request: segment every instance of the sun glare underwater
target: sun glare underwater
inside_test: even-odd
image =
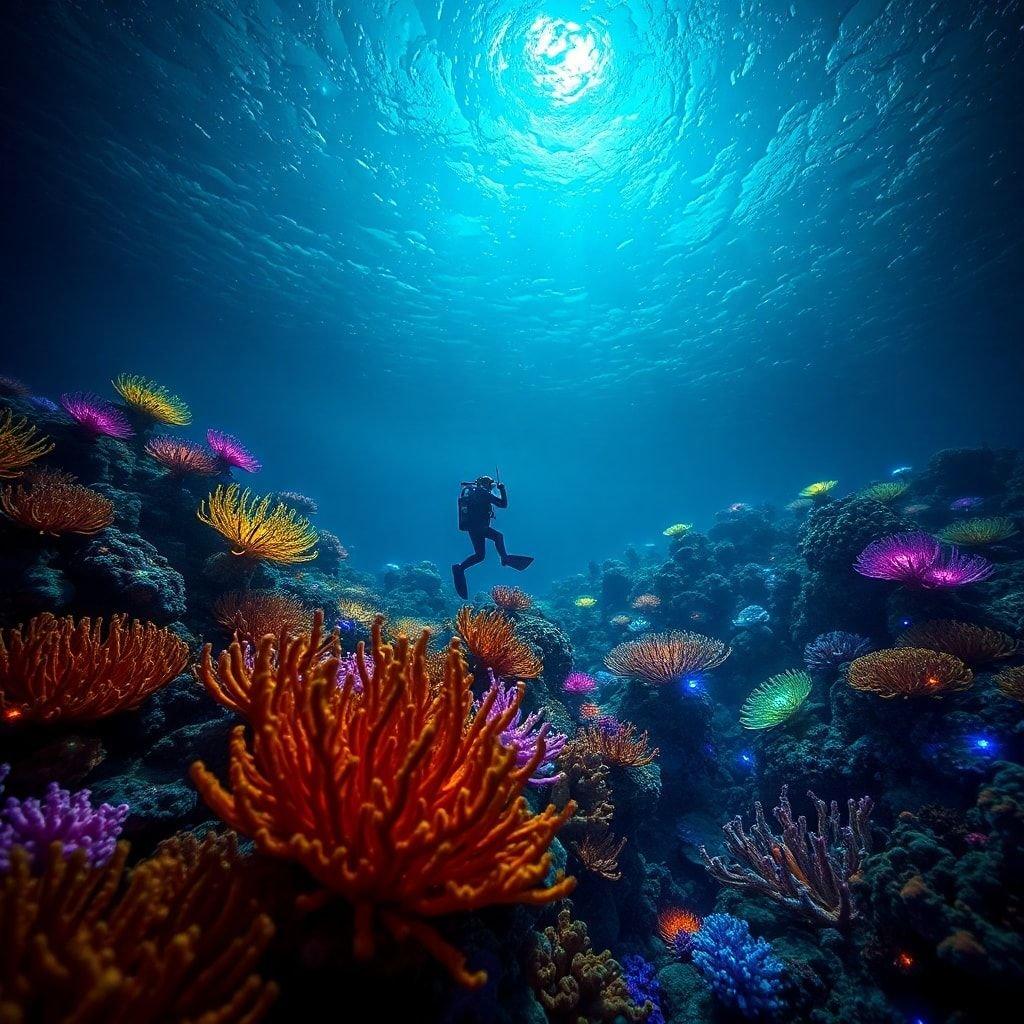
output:
[[[1024,992],[1024,367],[1022,158],[1024,10],[1021,0],[355,0],[14,0],[7,11],[0,111],[6,172],[0,430],[0,1023],[18,1024],[269,1024],[324,1017],[488,1024],[989,1024]]]

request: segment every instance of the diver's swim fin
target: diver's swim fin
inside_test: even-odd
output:
[[[458,596],[464,600],[468,598],[468,590],[465,572],[462,568],[460,564],[452,564],[452,570],[455,589]]]
[[[509,555],[504,559],[503,564],[518,571],[522,571],[529,567],[534,560],[534,557],[522,555]]]

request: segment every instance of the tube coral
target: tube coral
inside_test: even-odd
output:
[[[217,530],[232,545],[231,554],[282,564],[292,564],[311,561],[317,557],[317,551],[311,551],[317,540],[317,532],[307,520],[280,502],[271,509],[272,497],[252,497],[248,489],[243,490],[236,484],[218,486],[196,512],[199,520]]]
[[[458,612],[456,622],[457,628],[470,653],[497,676],[524,679],[534,678],[540,675],[543,669],[542,662],[530,647],[516,635],[514,624],[499,612],[483,610],[474,614],[472,607],[464,606]]]
[[[58,846],[51,849],[41,872],[33,872],[28,852],[15,847],[9,872],[0,883],[0,1021],[75,1021],[110,1024],[161,1024],[172,1020],[215,1024],[255,1024],[265,1015],[277,990],[253,972],[274,931],[269,917],[260,912],[258,880],[232,838],[208,834],[202,841],[185,834],[163,843],[153,857],[138,864],[126,879],[127,844],[121,843],[105,866],[90,866],[83,849],[66,858]]]
[[[91,535],[110,525],[114,518],[114,505],[108,498],[94,490],[81,484],[70,474],[48,469],[41,469],[32,473],[21,482],[4,486],[0,493],[0,506],[8,517],[22,526],[40,533],[55,536],[68,533]]]
[[[272,637],[263,638],[255,659],[249,713],[252,728],[237,726],[231,738],[227,789],[198,761],[191,774],[205,801],[222,819],[252,838],[260,852],[300,863],[329,893],[339,895],[354,906],[356,957],[367,958],[374,954],[378,926],[399,940],[414,939],[443,964],[460,983],[474,988],[486,982],[486,974],[467,970],[464,957],[426,921],[431,917],[498,904],[545,904],[565,897],[576,883],[560,874],[545,888],[552,863],[549,844],[574,807],[532,813],[521,794],[546,754],[543,741],[528,764],[520,766],[499,738],[518,710],[518,696],[501,716],[488,716],[497,695],[492,689],[473,715],[472,679],[453,640],[442,686],[433,687],[424,667],[425,635],[412,647],[403,639],[394,647],[382,643],[379,620],[373,627],[372,674],[361,670],[361,694],[349,679],[337,686],[337,659],[312,660],[313,637],[284,638],[278,650]],[[240,645],[233,644],[232,660],[241,659]]]
[[[961,661],[952,655],[920,648],[906,647],[874,652],[853,660],[848,669],[848,683],[855,689],[876,694],[886,699],[925,696],[937,697],[970,688],[973,683],[973,672]]]
[[[652,763],[659,754],[659,748],[649,748],[649,735],[646,731],[637,735],[635,725],[631,723],[615,724],[611,729],[599,723],[583,728],[572,741],[584,754],[598,757],[611,765],[622,767],[639,767]]]
[[[494,587],[491,592],[491,597],[495,605],[502,611],[516,613],[529,610],[533,604],[532,598],[521,589],[513,586],[499,586]]]
[[[47,436],[38,435],[37,428],[29,424],[26,418],[16,419],[8,408],[0,412],[0,478],[12,478],[21,476],[25,469],[38,459],[52,451],[54,446]]]
[[[94,436],[104,436],[122,439],[130,437],[134,434],[134,430],[122,410],[94,394],[87,392],[62,393],[60,401],[62,407],[77,423]]]
[[[790,670],[771,677],[754,690],[745,700],[740,713],[740,722],[744,728],[754,730],[769,729],[787,720],[798,711],[810,694],[812,683],[810,676],[804,671]]]
[[[858,557],[854,565],[855,571],[864,576],[901,583],[907,586],[926,589],[956,587],[985,580],[994,572],[994,566],[978,556],[961,554],[955,547],[944,553],[937,539],[923,532],[899,534],[882,538],[868,545]]]
[[[613,648],[605,658],[605,665],[616,675],[643,679],[656,684],[662,684],[675,680],[688,673],[709,670],[721,665],[731,653],[731,648],[722,642],[696,633],[684,631],[652,634],[622,643]]]
[[[1018,650],[1018,642],[1008,635],[997,630],[949,619],[939,619],[912,625],[899,637],[898,647],[921,648],[948,654],[971,666],[977,667],[1011,656]]]
[[[255,646],[264,635],[296,635],[310,629],[313,614],[297,599],[278,590],[257,590],[233,591],[223,595],[214,603],[213,612],[215,620],[238,639]]]
[[[238,468],[250,473],[256,473],[262,468],[261,464],[251,452],[233,435],[210,428],[207,432],[207,443],[218,459],[226,468]]]
[[[188,657],[188,645],[170,630],[115,614],[104,637],[102,619],[58,619],[48,612],[32,618],[26,626],[0,631],[0,717],[7,721],[90,721],[133,708],[184,670]]]
[[[947,543],[971,547],[984,546],[1001,542],[1017,534],[1018,530],[1014,520],[1005,516],[968,519],[948,525],[937,534],[938,538]]]
[[[210,476],[215,475],[219,469],[217,460],[212,452],[195,443],[165,435],[159,435],[150,439],[145,446],[146,453],[161,465],[174,477],[187,475]]]
[[[141,375],[121,374],[113,382],[113,386],[132,409],[151,420],[173,426],[183,426],[191,423],[191,413],[184,401],[164,387]]]

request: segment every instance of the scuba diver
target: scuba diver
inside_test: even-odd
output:
[[[462,482],[458,503],[458,526],[460,531],[467,532],[473,544],[474,552],[460,563],[453,564],[452,569],[456,592],[464,601],[468,595],[465,569],[485,561],[485,546],[487,538],[492,541],[500,557],[501,564],[520,571],[524,570],[535,560],[531,556],[509,555],[505,548],[503,535],[490,525],[494,517],[494,508],[508,508],[507,487],[489,476],[482,476],[471,482]],[[499,493],[494,495],[495,486]]]

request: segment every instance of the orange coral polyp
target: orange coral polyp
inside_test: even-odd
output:
[[[962,661],[950,654],[921,648],[905,647],[873,652],[856,659],[849,666],[847,675],[850,686],[863,692],[872,692],[885,699],[925,696],[935,697],[968,689],[973,685],[973,673]]]
[[[475,614],[470,606],[464,606],[459,611],[456,622],[457,628],[469,651],[486,667],[500,677],[526,679],[538,677],[543,669],[542,663],[529,646],[516,635],[514,624],[498,611],[481,611]]]
[[[487,975],[468,971],[463,954],[446,942],[426,918],[498,904],[547,904],[571,892],[576,880],[558,875],[552,885],[543,887],[552,865],[549,843],[575,806],[532,813],[522,793],[545,753],[543,742],[531,762],[517,768],[515,754],[498,739],[517,711],[519,700],[488,722],[493,690],[474,716],[471,679],[455,641],[449,649],[443,686],[432,687],[425,667],[426,635],[413,646],[402,638],[393,646],[382,643],[380,620],[373,628],[373,673],[360,666],[360,688],[351,676],[338,686],[338,659],[311,660],[314,638],[262,639],[251,678],[250,728],[236,727],[230,742],[229,789],[197,761],[191,774],[206,803],[224,820],[253,839],[260,852],[300,863],[323,887],[354,905],[356,956],[372,956],[381,926],[399,940],[414,939],[445,965],[460,984],[482,986]],[[234,644],[229,657],[238,662],[240,645]]]

